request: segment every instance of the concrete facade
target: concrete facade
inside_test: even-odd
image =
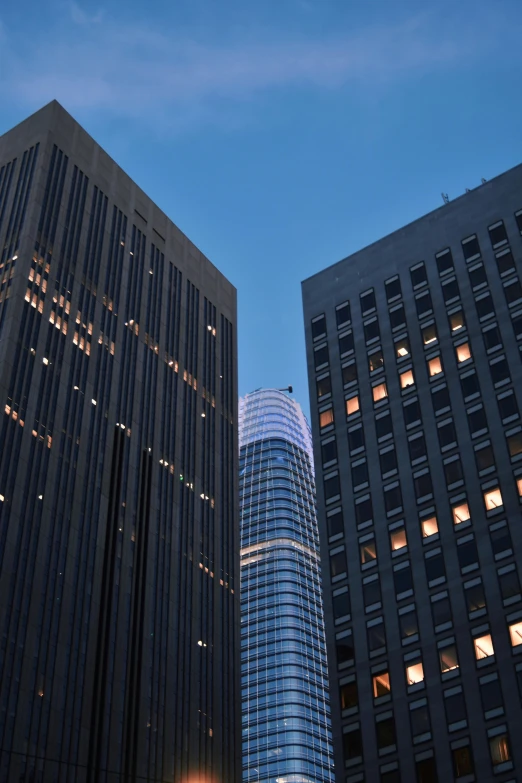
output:
[[[303,282],[303,297],[325,599],[336,779],[343,781],[514,781],[522,778],[522,756],[518,739],[522,722],[522,624],[522,594],[519,573],[522,566],[521,463],[522,349],[522,166],[517,167]]]
[[[3,636],[0,654],[0,780],[43,782],[203,781],[222,783],[240,780],[239,587],[236,290],[59,104],[54,101],[0,138],[0,618]]]

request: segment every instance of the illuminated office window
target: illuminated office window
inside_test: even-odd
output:
[[[440,357],[435,357],[428,361],[428,370],[430,377],[435,376],[443,372],[442,364]]]
[[[409,386],[414,385],[415,381],[414,382],[413,370],[407,370],[399,375],[400,384],[402,389],[406,388]]]
[[[459,664],[458,659],[456,646],[455,644],[451,644],[439,650],[439,656],[441,672],[444,673],[459,668]]]
[[[406,667],[406,677],[408,685],[415,684],[424,681],[424,677],[423,664],[420,662],[413,664]]]
[[[353,414],[359,411],[360,407],[359,398],[356,394],[356,396],[350,398],[346,400],[346,412],[348,416]]]
[[[508,738],[507,734],[501,734],[489,739],[490,754],[493,766],[497,766],[511,760],[511,755]]]
[[[373,387],[373,402],[377,402],[383,399],[387,398],[388,395],[386,383],[382,383]]]
[[[484,498],[484,503],[487,511],[492,510],[496,508],[501,507],[503,504],[502,496],[499,488],[495,488],[490,490],[485,491],[483,496]]]
[[[453,521],[455,525],[468,521],[470,517],[469,507],[467,502],[464,502],[452,507]]]
[[[379,698],[379,697],[388,695],[391,691],[390,679],[388,671],[380,674],[373,676],[372,680],[373,690],[373,694],[374,698]]]
[[[375,541],[370,541],[365,543],[360,546],[360,552],[361,564],[371,562],[377,559],[376,548]]]
[[[320,421],[320,427],[322,428],[328,426],[334,422],[334,418],[333,407],[319,413],[319,417]]]
[[[466,342],[455,347],[455,349],[458,363],[460,364],[466,361],[471,358],[471,351],[469,343]]]
[[[522,645],[522,620],[509,625],[509,630],[512,648],[521,645]]]
[[[401,528],[390,532],[390,543],[392,551],[396,551],[402,549],[407,546],[407,538],[405,528]]]
[[[494,655],[494,649],[491,635],[486,633],[484,636],[473,638],[475,652],[475,656],[477,660],[483,659]]]
[[[427,538],[437,533],[438,533],[438,526],[436,516],[432,516],[421,520],[421,526],[423,538]]]

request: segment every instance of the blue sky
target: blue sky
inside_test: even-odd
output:
[[[238,288],[240,394],[261,386],[294,386],[296,398],[309,410],[300,287],[302,279],[440,205],[442,190],[452,198],[522,161],[522,3],[518,0],[439,0],[435,3],[380,0],[200,0],[77,2],[24,0],[2,4],[0,18],[0,133],[56,97]]]

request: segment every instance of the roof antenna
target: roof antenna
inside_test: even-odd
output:
[[[287,392],[290,394],[294,393],[293,392],[293,388],[290,384],[289,386],[284,388],[278,389],[276,390],[283,392]]]
[[[449,197],[449,195],[444,193],[441,193],[441,194],[444,204],[448,204],[450,200]]]
[[[487,182],[487,179],[483,178],[481,178],[481,183],[484,184]]]

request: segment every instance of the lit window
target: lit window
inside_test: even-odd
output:
[[[374,403],[384,399],[388,396],[387,390],[386,383],[382,383],[373,387],[373,397]]]
[[[437,334],[435,324],[430,324],[432,325],[427,326],[422,329],[422,336],[423,342],[425,346],[437,341]]]
[[[421,682],[424,680],[423,666],[421,662],[411,665],[406,668],[406,677],[408,685],[410,685]]]
[[[407,546],[407,540],[405,528],[401,528],[401,529],[390,532],[390,542],[392,551],[396,551],[401,549]]]
[[[0,494],[0,502],[4,502],[5,498],[3,494]]]
[[[458,331],[464,327],[464,317],[462,311],[459,311],[449,316],[449,322],[452,333],[454,333]]]
[[[385,672],[377,675],[374,675],[372,679],[373,685],[373,694],[374,698],[376,698],[387,695],[391,692],[390,680],[389,673]]]
[[[459,668],[457,652],[456,646],[453,644],[439,650],[439,655],[441,671],[443,673]]]
[[[471,358],[471,352],[470,348],[469,343],[464,343],[456,347],[455,351],[456,349],[457,360],[459,364],[464,362]]]
[[[377,559],[375,541],[370,541],[361,545],[360,548],[361,563],[364,564],[373,561]]]
[[[432,377],[441,373],[442,373],[442,365],[440,357],[435,357],[428,362],[428,370],[430,377]]]
[[[320,412],[320,427],[322,428],[327,426],[333,423],[334,419],[333,408],[326,409],[328,410]]]
[[[499,765],[511,760],[511,756],[507,734],[500,734],[489,739],[489,742],[491,759],[493,766]]]
[[[346,411],[347,415],[351,415],[359,411],[360,407],[359,398],[357,395],[346,400]]]
[[[479,637],[474,638],[474,642],[475,656],[477,660],[483,659],[494,655],[494,649],[491,634],[486,634],[486,635]]]
[[[522,498],[522,478],[518,478],[520,479],[517,479],[517,488],[519,496],[521,496]]]
[[[397,358],[404,358],[410,354],[410,350],[409,343],[407,339],[403,339],[398,341],[395,345],[396,350]]]
[[[438,533],[438,527],[437,520],[435,516],[421,520],[421,525],[423,538],[426,538]]]
[[[462,503],[452,508],[453,518],[454,524],[457,525],[470,519],[469,507],[467,503]]]
[[[414,378],[412,369],[399,374],[401,388],[403,389],[411,385],[414,385]]]
[[[499,487],[491,490],[484,492],[484,501],[487,512],[488,511],[502,506],[503,504],[502,496]]]
[[[509,629],[512,648],[517,646],[522,645],[522,622],[520,621],[509,626]]]

